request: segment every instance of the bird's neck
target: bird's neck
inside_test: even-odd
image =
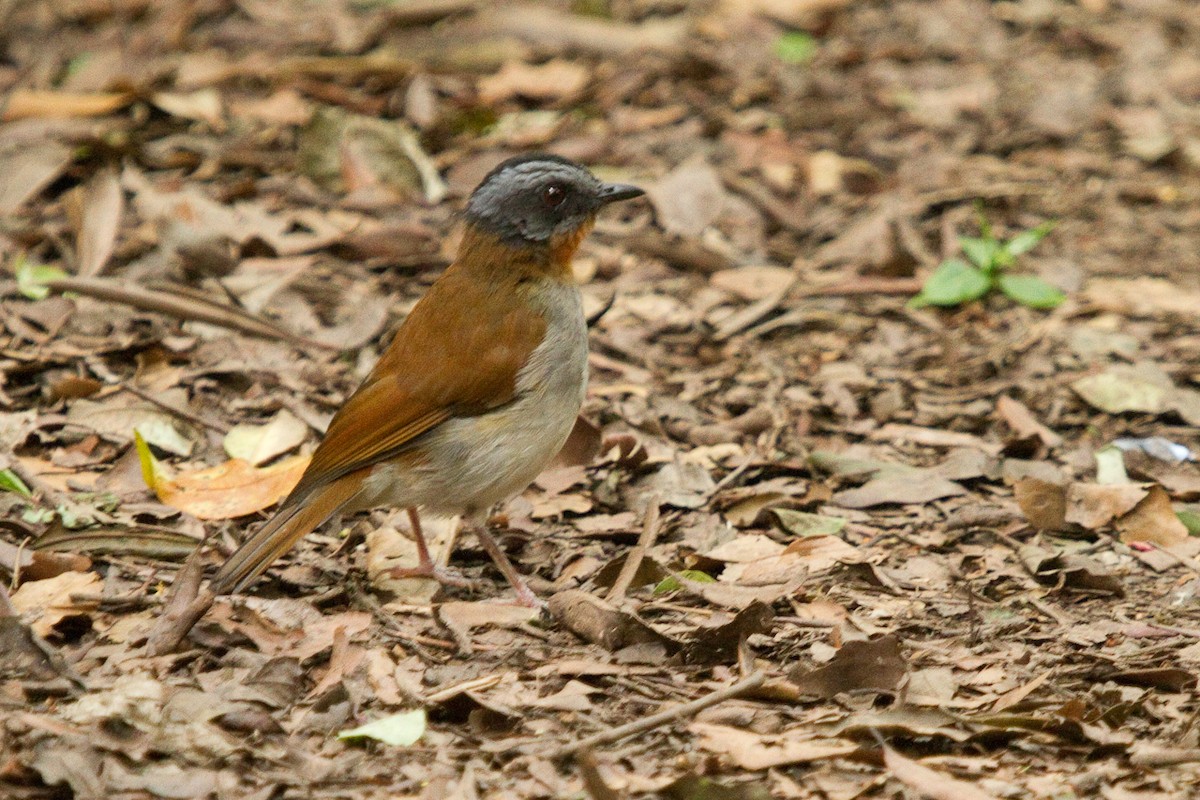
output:
[[[574,282],[571,261],[580,244],[590,231],[593,224],[589,223],[571,233],[553,237],[545,242],[531,243],[525,242],[513,243],[469,223],[464,229],[453,268],[477,274],[489,280],[544,278],[564,282]]]

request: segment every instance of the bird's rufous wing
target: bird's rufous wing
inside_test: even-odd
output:
[[[334,417],[305,474],[284,505],[301,500],[314,489],[402,452],[422,436],[450,418],[477,415],[507,404],[514,398],[518,373],[544,336],[547,321],[521,298],[518,284],[486,286],[453,268],[434,284],[406,319],[371,374]]]

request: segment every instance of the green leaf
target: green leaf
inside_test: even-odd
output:
[[[661,581],[654,589],[653,594],[657,596],[679,590],[681,587],[679,580],[674,576],[669,576]],[[678,573],[679,577],[692,581],[700,583],[716,583],[715,578],[699,570],[684,570]]]
[[[1182,509],[1176,512],[1176,515],[1185,526],[1190,536],[1200,536],[1200,513],[1192,510]]]
[[[0,472],[0,491],[5,491],[17,493],[27,498],[32,498],[32,493],[28,487],[15,472],[10,469],[2,469]]]
[[[1001,274],[998,279],[998,285],[1002,292],[1015,301],[1029,307],[1039,309],[1052,309],[1061,304],[1065,299],[1065,294],[1052,285],[1034,275],[1017,275]]]
[[[416,743],[424,734],[426,727],[426,713],[424,709],[418,709],[411,711],[403,712],[379,719],[355,728],[338,732],[338,738],[344,740],[350,739],[369,738],[394,746],[410,746]]]
[[[986,272],[991,270],[996,266],[1001,249],[1001,244],[993,238],[982,238],[960,237],[959,241],[964,253],[970,262]]]
[[[1033,249],[1054,228],[1056,223],[1052,221],[1048,221],[1030,230],[1020,233],[1009,240],[1004,246],[1005,251],[1014,257],[1021,255]]]
[[[775,54],[782,61],[789,64],[804,64],[810,61],[815,54],[818,46],[813,36],[803,32],[790,32],[780,37],[775,44]]]
[[[65,272],[60,269],[32,262],[20,255],[13,266],[18,289],[24,296],[32,300],[41,300],[49,296],[49,289],[45,284],[49,281],[67,277]]]
[[[848,521],[844,518],[803,512],[790,509],[780,508],[773,508],[768,511],[776,519],[777,523],[782,530],[800,537],[810,537],[834,535],[840,532]]]
[[[977,299],[985,294],[991,286],[991,281],[982,271],[959,259],[951,259],[943,262],[927,280],[920,294],[914,299],[922,304],[928,304],[940,306],[954,306]]]

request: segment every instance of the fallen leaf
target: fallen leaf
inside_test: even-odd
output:
[[[1117,414],[1127,412],[1160,413],[1167,409],[1166,401],[1172,386],[1168,378],[1155,367],[1142,364],[1137,366],[1118,365],[1104,372],[1077,379],[1070,387],[1090,405],[1106,413]]]
[[[1023,404],[1006,395],[1002,395],[996,402],[996,413],[1013,431],[1019,439],[1024,439],[1036,437],[1047,447],[1059,447],[1063,441],[1060,436],[1038,421],[1030,410]]]
[[[548,601],[549,612],[565,627],[583,639],[613,651],[639,644],[653,644],[664,645],[671,651],[677,650],[678,645],[633,614],[621,610],[601,599],[578,590],[567,590],[554,594]]]
[[[798,278],[797,273],[788,268],[770,265],[749,265],[731,269],[717,271],[710,276],[709,280],[714,287],[730,293],[746,300],[759,300],[783,291],[790,287]]]
[[[124,196],[115,170],[106,168],[97,172],[83,188],[80,203],[82,207],[81,218],[76,231],[76,245],[79,275],[86,277],[100,274],[112,255],[124,211]]]
[[[804,693],[827,699],[843,692],[868,691],[895,692],[909,671],[902,654],[900,639],[894,633],[866,641],[848,641],[840,648],[830,662],[815,669],[794,668],[787,677]]]
[[[345,730],[338,732],[338,738],[344,740],[367,738],[373,739],[389,745],[406,747],[415,744],[424,735],[426,727],[426,714],[424,708],[403,712],[385,717],[352,729]]]
[[[49,139],[38,142],[0,145],[0,215],[12,214],[57,178],[72,161],[73,151],[67,144]]]
[[[1034,478],[1025,478],[1014,484],[1014,495],[1026,519],[1037,529],[1054,531],[1063,530],[1066,524],[1067,499],[1065,486]]]
[[[394,577],[391,573],[394,568],[416,568],[419,564],[419,556],[414,537],[409,529],[410,522],[406,514],[393,517],[392,524],[375,528],[367,534],[367,574],[372,586],[376,589],[393,595],[397,600],[412,603],[429,603],[442,588],[436,579],[420,577]],[[422,513],[421,524],[433,562],[443,568],[447,565],[459,531],[459,517],[443,517]]]
[[[347,192],[376,185],[404,194],[419,194],[429,203],[438,203],[446,196],[447,188],[433,161],[421,146],[416,132],[403,122],[352,114],[329,106],[316,111],[307,125],[300,130],[298,145],[299,168],[305,174],[332,190]]]
[[[716,171],[703,157],[696,157],[681,164],[657,182],[647,187],[646,192],[655,210],[657,220],[665,231],[688,238],[697,237],[720,216],[725,202],[726,192]]]
[[[242,459],[233,459],[213,467],[171,475],[165,466],[157,461],[140,435],[135,435],[144,480],[163,504],[186,512],[200,519],[233,519],[266,509],[283,499],[299,481],[311,459],[308,454],[291,457],[266,468],[256,468]]]
[[[225,451],[231,458],[240,459],[256,467],[271,460],[301,444],[307,436],[308,426],[286,409],[281,409],[265,425],[240,424],[233,427],[224,437],[223,444]]]
[[[838,533],[846,526],[846,518],[803,512],[782,508],[770,508],[769,513],[775,520],[781,530],[799,537],[809,537],[832,536]]]
[[[10,597],[13,606],[34,632],[43,637],[49,636],[57,624],[67,617],[78,616],[95,609],[95,602],[78,603],[71,599],[73,595],[100,595],[103,583],[99,575],[92,571],[84,572],[68,571],[47,579],[22,583]]]
[[[1148,494],[1149,486],[1137,484],[1105,485],[1076,482],[1067,487],[1065,522],[1078,524],[1089,530],[1096,530],[1106,526],[1135,508]]]
[[[591,77],[587,67],[580,63],[558,58],[539,65],[531,65],[521,62],[509,61],[497,72],[480,80],[478,86],[480,100],[487,105],[494,105],[510,98],[521,97],[533,100],[554,101],[573,97],[583,90]]]
[[[1161,486],[1152,485],[1145,497],[1129,512],[1116,521],[1115,525],[1123,542],[1148,542],[1167,548],[1179,545],[1189,540],[1189,533],[1187,527],[1175,513],[1167,493]]]
[[[0,111],[0,121],[5,122],[22,119],[43,118],[97,117],[109,114],[126,106],[135,98],[129,93],[76,93],[41,90],[17,89],[8,94]]]
[[[852,509],[866,508],[888,504],[904,504],[923,505],[936,500],[965,494],[966,490],[958,483],[927,471],[901,476],[891,476],[872,479],[860,487],[835,493],[832,500],[835,505]]]
[[[80,399],[73,402],[67,414],[68,421],[95,431],[100,434],[125,442],[139,434],[144,441],[164,451],[182,456],[189,456],[202,433],[193,424],[174,415],[157,405],[134,398],[131,403],[129,394],[121,394],[99,401]],[[163,404],[187,410],[187,395],[184,389],[171,389],[157,395]]]
[[[718,624],[699,627],[684,645],[680,653],[683,663],[693,665],[710,665],[736,662],[739,647],[749,635],[770,633],[775,615],[767,604],[755,602],[739,611],[734,617]]]
[[[996,800],[995,796],[973,784],[935,771],[898,753],[885,745],[883,751],[885,765],[898,780],[932,800]]]
[[[701,738],[696,746],[704,750],[726,756],[740,769],[755,771],[791,764],[808,763],[850,754],[859,749],[856,744],[842,740],[816,738],[804,739],[794,735],[762,735],[728,726],[693,721],[688,730]]]

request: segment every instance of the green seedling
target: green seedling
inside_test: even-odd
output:
[[[812,35],[802,32],[790,32],[782,35],[775,43],[775,54],[783,62],[787,64],[800,65],[806,64],[815,56],[818,46],[816,39]]]
[[[935,306],[953,307],[978,299],[996,289],[1020,304],[1037,309],[1051,309],[1062,303],[1066,296],[1051,284],[1032,274],[1010,272],[1017,258],[1033,249],[1054,227],[1054,222],[1047,222],[1006,240],[996,238],[987,219],[979,213],[980,237],[959,237],[964,258],[953,258],[943,261],[925,283],[920,293],[909,302],[911,307]]]

